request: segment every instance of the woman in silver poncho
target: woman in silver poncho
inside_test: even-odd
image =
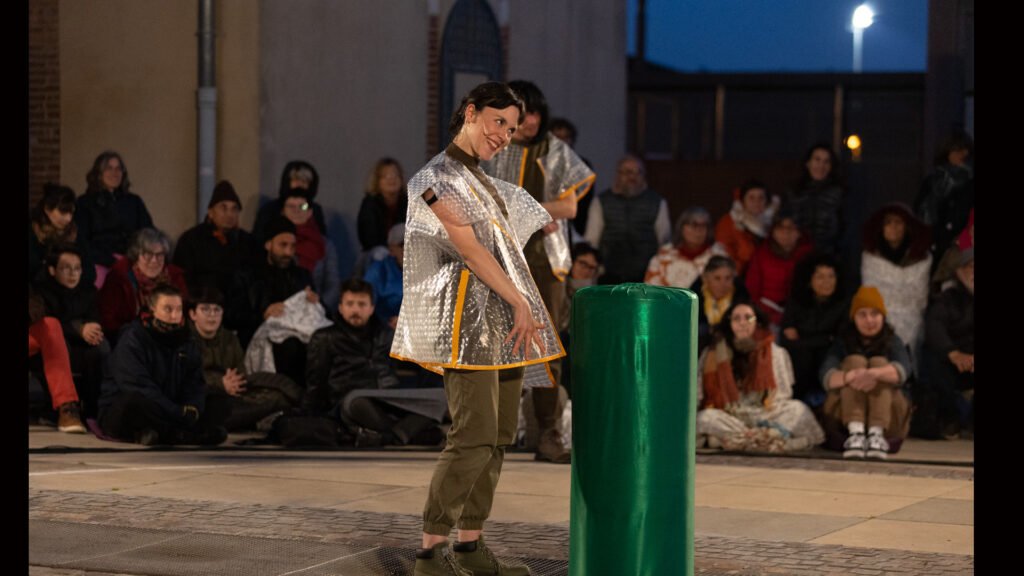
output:
[[[480,534],[490,510],[506,447],[514,441],[524,368],[565,355],[521,251],[529,237],[551,219],[547,212],[522,188],[488,177],[478,166],[506,146],[524,114],[522,101],[503,83],[492,82],[478,85],[462,101],[448,128],[454,139],[447,149],[433,158],[410,180],[403,277],[403,299],[391,355],[442,373],[453,423],[432,479],[425,508],[422,547],[417,553],[415,574],[494,574],[494,558]],[[526,565],[500,565],[500,574],[530,574]],[[453,526],[458,528],[458,543],[449,549],[446,539]]]

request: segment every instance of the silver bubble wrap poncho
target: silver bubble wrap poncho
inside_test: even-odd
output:
[[[477,369],[496,369],[530,365],[548,361],[565,355],[523,255],[522,248],[533,233],[550,221],[549,213],[522,188],[490,178],[508,212],[508,219],[484,185],[459,161],[442,152],[429,161],[408,183],[409,204],[404,243],[403,298],[391,353],[397,359],[411,361],[440,374],[444,368]],[[546,347],[544,355],[533,344],[528,361],[524,360],[522,344],[518,354],[512,354],[513,342],[503,343],[514,324],[513,309],[469,270],[446,233],[444,226],[421,196],[429,188],[460,225],[471,225],[478,242],[491,253],[529,303],[534,317],[544,323],[539,333]]]

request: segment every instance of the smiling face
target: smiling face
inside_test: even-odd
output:
[[[805,165],[812,179],[816,181],[822,181],[827,178],[832,168],[831,154],[827,150],[820,148],[816,148],[812,153],[810,158]]]
[[[118,157],[110,157],[107,161],[103,168],[101,178],[104,187],[108,190],[115,190],[121,185],[123,178],[123,167]]]
[[[885,317],[878,309],[867,307],[862,307],[855,312],[854,317],[854,322],[858,332],[863,336],[870,338],[881,332],[885,322]]]
[[[749,339],[753,337],[757,324],[756,314],[750,306],[743,304],[735,306],[729,319],[732,330],[735,336],[736,340]]]
[[[167,254],[162,245],[158,243],[146,245],[144,249],[140,252],[136,265],[143,275],[151,279],[156,278],[164,270]]]
[[[741,201],[744,211],[752,215],[757,216],[761,215],[765,211],[767,204],[767,194],[765,188],[752,188],[745,193]]]
[[[519,108],[511,105],[503,109],[498,109],[486,107],[478,111],[474,104],[468,104],[465,113],[465,120],[461,131],[456,139],[456,145],[475,158],[482,160],[490,160],[502,149],[507,146],[516,130],[519,118]]]
[[[835,292],[837,282],[835,269],[830,266],[820,265],[815,268],[811,278],[811,288],[815,297],[819,299],[824,300],[832,296]]]

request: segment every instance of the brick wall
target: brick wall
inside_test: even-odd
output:
[[[29,68],[29,203],[34,204],[41,195],[42,185],[47,181],[60,182],[60,93],[59,40],[59,0],[33,0],[29,5]],[[75,190],[80,195],[85,190]]]

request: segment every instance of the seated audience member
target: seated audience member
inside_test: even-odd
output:
[[[965,438],[973,438],[974,402],[973,404],[975,331],[974,322],[974,247],[962,250],[953,285],[934,298],[927,312],[923,360],[925,367],[922,378],[914,388],[915,418],[934,423],[930,436],[941,434],[948,437],[958,434]],[[935,400],[929,403],[917,402],[928,396]],[[926,409],[935,413],[925,413]]]
[[[745,284],[752,300],[756,307],[768,316],[774,331],[781,322],[783,312],[790,293],[793,274],[796,264],[812,250],[811,245],[802,239],[800,230],[791,212],[783,208],[774,217],[768,239],[756,249],[746,273]]]
[[[571,306],[572,298],[579,289],[596,285],[603,270],[600,252],[586,242],[576,242],[572,248],[572,263],[569,274],[566,278],[565,286]],[[562,362],[561,384],[571,399],[571,335],[568,327],[559,333],[566,355]]]
[[[28,349],[29,357],[40,356],[47,389],[54,409],[58,414],[57,427],[59,431],[69,433],[86,433],[81,418],[81,411],[78,397],[72,377],[70,362],[60,323],[56,318],[45,316],[45,305],[40,297],[32,293],[30,285],[29,304]]]
[[[761,244],[768,234],[772,219],[780,204],[779,196],[769,196],[765,185],[756,180],[749,180],[737,190],[736,197],[729,212],[720,218],[715,228],[715,237],[735,263],[737,275],[742,276],[757,246]]]
[[[728,256],[715,255],[708,262],[701,276],[694,284],[692,289],[698,296],[698,352],[702,351],[710,342],[714,330],[720,323],[726,310],[736,301],[749,301],[749,296],[743,284],[738,282],[735,264]]]
[[[190,328],[201,352],[203,374],[209,394],[225,396],[231,408],[230,414],[224,424],[229,431],[253,429],[258,421],[275,412],[298,406],[302,392],[301,387],[282,374],[263,372],[247,374],[244,365],[244,353],[237,336],[221,324],[224,313],[222,294],[215,287],[203,286],[190,298],[189,307]]]
[[[47,315],[56,318],[61,324],[73,372],[78,375],[75,386],[82,404],[83,417],[95,418],[105,362],[111,350],[99,322],[99,315],[96,303],[97,292],[94,286],[83,282],[83,267],[81,253],[72,245],[66,244],[54,247],[50,252],[47,278],[37,284],[36,292],[43,298]]]
[[[794,396],[814,407],[820,406],[825,401],[819,378],[820,368],[834,339],[847,320],[849,308],[848,301],[839,290],[839,263],[832,255],[812,253],[796,266],[791,294],[782,318],[780,344],[788,351],[793,362],[795,375]]]
[[[393,329],[396,324],[402,301],[402,269],[404,253],[404,240],[405,226],[403,222],[394,225],[388,233],[387,246],[386,250],[378,246],[371,250],[363,279],[371,285],[376,296],[375,313],[379,319]]]
[[[169,262],[170,252],[170,239],[162,232],[153,228],[144,228],[135,233],[124,258],[118,260],[110,270],[98,297],[101,325],[106,336],[116,345],[119,330],[137,318],[151,300],[148,296],[155,286],[162,283],[171,284],[183,294],[188,295],[184,271]]]
[[[311,207],[308,191],[299,186],[286,191],[282,198],[283,202],[282,215],[294,224],[296,240],[295,249],[295,259],[298,265],[311,273],[312,283],[311,289],[321,296],[321,302],[326,310],[331,308],[329,303],[337,301],[340,282],[337,254],[333,244],[320,230],[312,219]]]
[[[296,263],[296,227],[289,219],[280,216],[267,224],[265,240],[266,260],[256,269],[255,278],[249,292],[250,306],[253,316],[250,321],[251,328],[255,333],[257,325],[264,332],[263,337],[258,343],[252,335],[246,354],[260,357],[264,355],[257,350],[263,350],[269,346],[271,350],[270,358],[247,367],[252,371],[268,371],[284,374],[301,386],[305,386],[306,358],[306,344],[314,331],[321,326],[316,324],[323,319],[323,308],[320,308],[319,315],[310,323],[299,317],[289,317],[286,301],[299,292],[304,292],[306,302],[320,306],[320,298],[311,287],[312,279],[310,272]],[[285,324],[297,323],[298,331],[288,331],[286,325],[267,325],[267,319],[277,318]],[[277,332],[283,339],[272,341],[269,337],[272,330]]]
[[[863,250],[861,262],[861,281],[863,285],[877,287],[886,304],[886,320],[893,328],[896,334],[910,349],[912,366],[907,367],[914,373],[923,337],[924,315],[928,300],[928,288],[932,258],[929,250],[931,239],[928,227],[914,216],[908,207],[898,203],[893,203],[885,206],[872,215],[864,225]]]
[[[287,163],[281,174],[278,197],[260,206],[253,228],[252,234],[256,239],[264,238],[266,233],[265,227],[278,216],[282,214],[286,197],[290,190],[297,188],[305,190],[313,220],[322,234],[327,235],[327,229],[323,209],[315,200],[319,186],[319,175],[313,166],[307,162],[300,160],[295,160]]]
[[[224,297],[223,325],[230,330],[242,330],[249,315],[247,291],[255,267],[263,256],[262,251],[253,236],[239,227],[239,216],[242,208],[240,200],[231,183],[225,180],[216,185],[209,203],[206,220],[182,234],[175,248],[173,263],[184,271],[190,293],[198,292],[202,286],[215,286]]]
[[[86,259],[97,265],[98,286],[102,286],[106,274],[116,261],[126,254],[133,234],[144,228],[152,228],[154,224],[143,199],[132,191],[127,167],[119,154],[113,151],[105,151],[96,158],[87,176],[87,188],[85,193],[78,198],[75,216],[78,232],[89,252]]]
[[[690,288],[700,276],[711,257],[715,255],[726,255],[725,249],[714,241],[710,233],[710,215],[705,209],[698,207],[686,209],[677,220],[673,244],[666,244],[660,247],[656,255],[650,259],[644,282],[652,285],[685,288]]]
[[[446,400],[442,389],[397,389],[398,379],[393,370],[389,355],[394,332],[374,315],[372,286],[360,279],[348,279],[342,286],[342,293],[334,324],[316,331],[309,344],[307,366],[307,390],[303,403],[305,413],[339,418],[350,433],[357,434],[357,444],[436,444],[443,438],[438,427],[446,411]]]
[[[96,271],[86,254],[86,248],[73,220],[76,205],[74,192],[69,187],[53,184],[45,184],[43,196],[30,212],[29,239],[29,269],[28,278],[31,283],[46,278],[47,258],[48,251],[53,247],[62,244],[73,244],[83,256],[83,267],[81,281],[88,284],[94,284],[96,280]]]
[[[967,227],[957,236],[956,241],[946,249],[936,267],[930,281],[929,297],[935,297],[945,289],[952,286],[956,283],[956,270],[960,267],[961,252],[974,246],[974,211],[972,207],[969,215]]]
[[[149,304],[140,317],[129,324],[111,353],[99,403],[99,424],[105,435],[145,445],[164,444],[190,444],[213,445],[222,443],[228,435],[223,425],[230,409],[225,397],[207,394],[199,348],[184,322],[182,293],[172,285],[160,284],[148,292]]]
[[[901,390],[909,373],[909,358],[906,347],[886,319],[886,305],[878,288],[862,285],[853,297],[849,312],[851,321],[836,338],[821,368],[821,381],[828,394],[823,409],[823,421],[830,438],[830,447],[837,448],[841,442],[844,458],[887,458],[887,454],[897,452],[909,430],[910,405]]]
[[[716,331],[711,343],[700,357],[699,368],[701,383],[698,387],[698,407],[696,429],[699,447],[705,435],[709,446],[735,450],[759,450],[777,452],[810,448],[824,441],[825,437],[811,410],[803,403],[792,398],[793,371],[788,352],[776,345],[764,319],[749,303],[735,302],[726,312]]]
[[[369,177],[366,190],[358,215],[358,234],[363,251],[368,251],[377,246],[387,247],[391,245],[389,234],[394,226],[405,222],[408,201],[402,169],[397,160],[385,157],[377,161]]]

